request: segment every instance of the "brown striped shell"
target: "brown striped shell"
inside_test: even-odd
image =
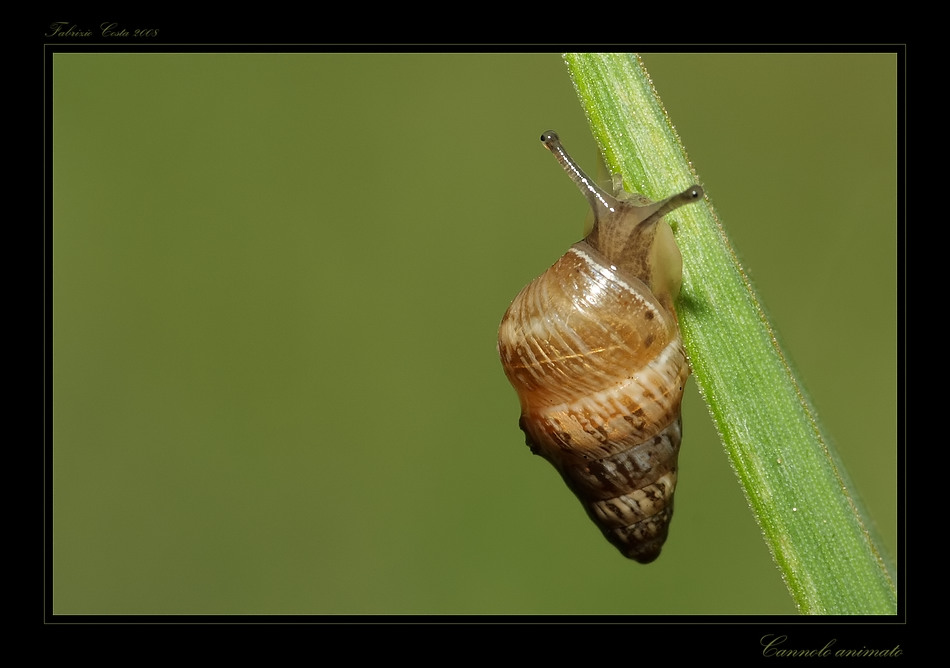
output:
[[[658,203],[619,190],[614,196],[597,187],[567,155],[554,131],[540,137],[589,200],[594,213],[594,225],[588,237],[572,246],[553,266],[519,292],[500,323],[498,347],[503,366],[522,403],[520,424],[530,449],[552,463],[602,532],[625,556],[645,564],[659,556],[672,514],[681,432],[680,405],[689,370],[673,306],[681,281],[681,258],[664,215],[677,207],[703,198],[698,185]]]

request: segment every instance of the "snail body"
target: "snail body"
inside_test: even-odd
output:
[[[702,189],[697,185],[658,203],[621,190],[612,195],[596,186],[565,152],[556,133],[548,131],[540,138],[590,201],[595,223],[587,237],[572,246],[551,268],[529,284],[515,297],[500,324],[498,347],[505,373],[521,399],[520,426],[532,451],[552,463],[606,537],[627,557],[648,564],[660,554],[672,514],[681,432],[680,408],[684,386],[690,372],[673,305],[681,284],[682,262],[671,229],[662,217],[677,207],[702,199]]]

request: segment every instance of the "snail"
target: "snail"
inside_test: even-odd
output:
[[[690,372],[674,308],[682,278],[682,259],[664,215],[679,207],[702,199],[703,191],[697,184],[656,204],[643,196],[624,192],[616,175],[613,195],[594,184],[568,155],[555,132],[547,130],[540,139],[587,198],[595,216],[592,231],[517,295],[501,320],[498,349],[505,372],[521,402],[520,424],[530,450],[551,462],[605,536],[625,556],[644,564],[656,560],[666,539],[672,514],[681,432],[680,408],[685,384]]]

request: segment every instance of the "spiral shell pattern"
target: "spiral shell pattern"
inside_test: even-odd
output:
[[[499,334],[499,350],[505,371],[522,400],[521,426],[533,451],[550,461],[582,502],[590,516],[613,544],[629,557],[645,563],[656,558],[667,535],[676,480],[677,457],[681,440],[680,409],[683,387],[690,371],[674,317],[665,312],[640,281],[627,279],[594,260],[594,252],[582,242],[572,247],[550,270],[523,289],[506,312]]]

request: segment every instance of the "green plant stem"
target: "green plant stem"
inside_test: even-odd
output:
[[[685,206],[669,215],[684,259],[683,286],[677,308],[684,340],[696,379],[748,501],[799,611],[810,614],[896,614],[896,590],[890,567],[874,540],[867,517],[800,384],[789,366],[751,284],[739,264],[709,199],[706,206]],[[626,188],[659,199],[699,181],[639,58],[633,54],[565,54],[565,61],[609,167],[623,176]]]

